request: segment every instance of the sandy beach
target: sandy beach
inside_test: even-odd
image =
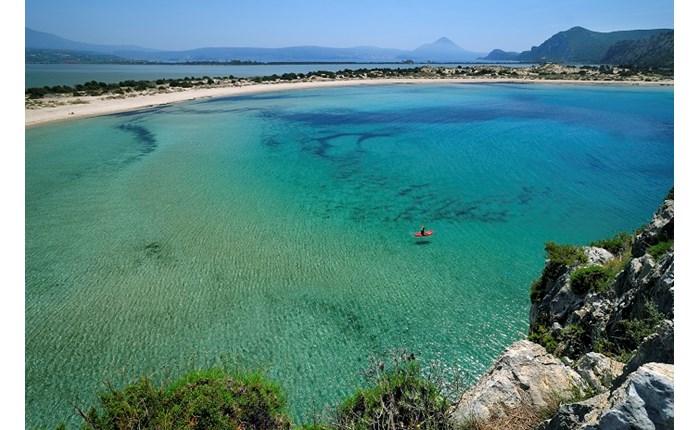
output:
[[[126,97],[105,96],[85,97],[68,97],[56,99],[60,104],[56,106],[25,108],[25,127],[29,127],[61,121],[91,117],[150,108],[180,102],[206,98],[224,97],[268,92],[357,85],[422,84],[477,83],[516,83],[520,84],[533,83],[592,85],[631,85],[672,86],[675,81],[650,82],[628,81],[597,81],[528,79],[470,78],[446,78],[438,79],[416,78],[414,79],[363,79],[251,84],[242,86],[231,86],[207,88],[191,88],[173,92],[149,94]]]

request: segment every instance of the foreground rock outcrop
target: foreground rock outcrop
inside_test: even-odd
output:
[[[576,247],[551,245],[547,250],[549,256],[541,277],[532,286],[529,339],[517,342],[507,348],[476,385],[463,395],[452,414],[453,420],[460,428],[485,429],[497,428],[550,430],[557,429],[672,429],[674,425],[674,198],[671,192],[648,225],[631,236],[621,234],[613,239],[596,242],[594,246]]]

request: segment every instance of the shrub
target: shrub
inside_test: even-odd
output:
[[[648,248],[646,252],[652,256],[656,261],[661,257],[668,252],[673,249],[674,245],[674,240],[666,240],[668,241],[663,241],[656,244]]]
[[[574,266],[587,263],[588,258],[580,247],[570,245],[558,244],[550,241],[545,244],[545,250],[547,254],[547,257],[551,262],[568,266]]]
[[[600,247],[605,249],[611,253],[618,256],[630,250],[632,246],[633,239],[631,235],[625,232],[618,232],[613,238],[609,239],[605,239],[597,241],[590,243],[590,246]]]
[[[450,428],[449,415],[450,402],[440,391],[438,384],[421,375],[419,363],[411,356],[404,355],[394,360],[392,368],[383,370],[383,361],[378,370],[368,377],[373,383],[371,387],[358,389],[354,394],[342,402],[338,407],[336,417],[337,428],[361,430],[391,428],[405,428],[446,429]]]
[[[220,367],[207,370],[190,372],[169,386],[155,388],[146,377],[117,391],[108,385],[109,391],[100,395],[99,408],[92,406],[86,414],[75,406],[84,421],[83,429],[118,429],[151,428],[236,429],[244,427],[259,429],[291,429],[291,421],[285,413],[286,399],[280,386],[257,373],[247,374],[238,373],[230,374]]]
[[[634,319],[621,321],[621,324],[624,329],[626,339],[630,342],[630,350],[636,349],[646,337],[654,333],[655,329],[665,316],[658,310],[656,303],[647,300],[644,306],[644,310],[643,317]]]
[[[577,294],[584,294],[591,290],[597,292],[605,292],[609,286],[609,281],[613,278],[614,274],[610,269],[599,266],[591,266],[575,270],[571,275],[570,280],[572,291]]]
[[[668,193],[664,199],[665,200],[674,200],[674,187],[675,186],[671,187]]]
[[[543,325],[538,325],[532,332],[528,337],[528,340],[539,344],[545,348],[549,353],[553,353],[558,345],[558,341],[554,338],[552,332]]]
[[[531,282],[530,291],[530,301],[533,303],[540,303],[543,299],[545,295],[544,283],[542,278],[538,278]]]

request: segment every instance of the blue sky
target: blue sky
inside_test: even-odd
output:
[[[444,0],[356,0],[342,1],[320,0],[244,0],[173,1],[151,0],[27,0],[25,4],[25,25],[35,30],[52,33],[71,40],[112,45],[133,44],[149,48],[178,50],[219,46],[280,47],[302,45],[341,47],[368,45],[390,48],[411,49],[445,36],[467,50],[486,52],[496,48],[512,51],[523,51],[541,43],[555,33],[578,25],[596,31],[661,28],[674,28],[674,6],[672,0],[499,0],[492,1]]]

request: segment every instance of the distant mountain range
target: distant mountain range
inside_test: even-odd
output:
[[[483,62],[513,62],[540,63],[544,62],[635,65],[641,67],[655,67],[672,68],[674,64],[674,31],[670,29],[636,30],[603,33],[591,31],[581,27],[574,27],[568,30],[557,33],[540,45],[520,53],[496,49],[487,54],[465,50],[445,37],[411,50],[404,50],[366,46],[347,48],[337,48],[313,46],[299,46],[279,48],[230,47],[204,48],[180,51],[166,51],[133,46],[99,45],[68,40],[58,36],[25,28],[25,63],[91,63],[148,62],[177,63],[188,62],[262,62],[312,62],[385,63],[414,61],[418,63]]]
[[[105,55],[115,56],[125,61],[182,62],[212,61],[217,62],[242,61],[267,62],[399,62],[411,60],[417,62],[463,62],[474,61],[478,58],[484,56],[485,52],[472,52],[465,50],[444,37],[432,43],[425,44],[414,50],[404,50],[366,46],[347,48],[336,48],[312,46],[299,46],[280,48],[230,47],[212,48],[203,48],[180,51],[169,51],[150,49],[134,46],[97,45],[68,40],[58,36],[25,28],[25,61],[29,63],[34,62],[50,62],[47,57],[48,51],[58,51],[56,58],[59,62],[75,52],[95,54],[97,57]],[[80,61],[76,55],[72,60]]]
[[[617,64],[632,65],[642,67],[674,67],[674,30],[668,29],[618,31],[605,33],[591,31],[581,27],[574,27],[568,30],[557,33],[540,45],[532,47],[531,50],[520,53],[503,51],[498,49],[492,51],[482,60],[491,61],[512,61],[537,63],[546,62],[600,64]]]

